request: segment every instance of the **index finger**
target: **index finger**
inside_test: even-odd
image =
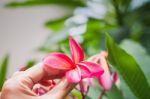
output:
[[[32,88],[34,85],[35,84],[42,80],[47,79],[45,78],[51,79],[58,78],[59,72],[59,70],[53,69],[48,70],[53,72],[47,72],[47,70],[45,69],[48,69],[44,67],[46,67],[43,63],[39,63],[35,65],[23,72],[23,73],[19,75],[21,78],[21,79],[25,79],[26,80],[28,84],[27,83],[28,87]]]

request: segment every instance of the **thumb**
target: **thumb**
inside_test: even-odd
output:
[[[66,78],[64,78],[58,83],[60,84],[58,84],[51,90],[46,94],[45,93],[45,97],[51,97],[53,99],[64,99],[76,85],[78,83],[69,83]]]

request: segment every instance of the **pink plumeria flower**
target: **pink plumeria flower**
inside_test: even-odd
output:
[[[99,84],[103,87],[104,91],[106,91],[110,90],[113,84],[118,80],[118,76],[116,72],[115,73],[111,73],[110,70],[109,66],[107,62],[107,58],[108,54],[106,51],[102,51],[100,54],[100,58],[99,56],[100,60],[100,64],[104,70],[104,74],[98,78]]]
[[[92,62],[84,61],[84,53],[82,49],[78,43],[71,37],[70,36],[69,44],[70,48],[71,58],[69,57],[63,53],[61,53],[57,52],[49,54],[47,57],[45,57],[43,61],[44,65],[45,66],[50,68],[54,68],[60,70],[65,71],[65,76],[69,82],[73,83],[77,83],[81,81],[81,79],[86,78],[90,78],[97,77],[103,74],[104,70],[97,64]]]

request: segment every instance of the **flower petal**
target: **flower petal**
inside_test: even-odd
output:
[[[82,65],[78,65],[81,71],[81,76],[82,78],[86,78],[90,77],[91,72],[90,72],[89,68],[85,67],[87,66]]]
[[[50,54],[46,57],[44,58],[43,62],[46,66],[58,69],[65,70],[69,70],[75,67],[74,63],[73,63],[69,57],[62,53],[52,53]]]
[[[78,83],[81,79],[81,73],[79,68],[78,67],[74,69],[67,72],[66,73],[66,77],[69,82],[74,83]]]
[[[109,74],[105,74],[105,72],[103,75],[98,78],[98,81],[101,86],[102,86],[105,91],[106,91],[110,90],[112,86],[112,82],[110,78]]]
[[[118,79],[118,75],[117,72],[113,72],[111,75],[113,83],[116,83]]]
[[[69,40],[70,47],[70,51],[73,62],[77,64],[78,63],[82,61],[83,61],[84,57],[84,53],[82,49],[78,43],[71,37],[70,38],[70,42]]]
[[[98,64],[91,62],[89,62],[85,61],[87,62],[82,62],[78,63],[79,67],[81,71],[81,74],[83,78],[86,77],[92,77],[90,78],[94,77],[98,77],[102,75],[104,71]]]
[[[102,67],[104,70],[104,74],[98,78],[99,83],[103,88],[105,91],[109,91],[107,90],[111,89],[113,83],[111,77],[111,76],[107,62],[105,57],[103,56],[101,56],[100,59],[100,63]]]

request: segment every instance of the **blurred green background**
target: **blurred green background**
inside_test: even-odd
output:
[[[47,7],[55,6],[62,9],[58,11],[54,10],[50,15],[58,14],[64,12],[55,18],[52,18],[43,24],[41,23],[49,33],[43,37],[47,38],[39,45],[35,47],[37,53],[44,53],[44,55],[53,51],[58,51],[63,52],[69,54],[68,39],[69,35],[73,36],[81,45],[85,52],[86,58],[87,58],[103,50],[107,49],[110,54],[109,59],[110,65],[111,63],[112,68],[119,72],[121,83],[120,87],[118,89],[116,86],[112,88],[112,90],[105,95],[104,99],[122,99],[120,98],[129,99],[150,99],[149,95],[150,89],[149,84],[150,86],[150,45],[150,0],[13,0],[5,4],[6,9],[20,9],[24,8],[33,9],[33,8],[46,6]],[[6,55],[1,63],[0,75],[4,75],[2,76],[0,81],[4,81],[6,68],[8,65],[8,59],[9,55]],[[91,88],[89,94],[87,98],[93,99],[97,99],[97,97],[100,92],[101,88],[96,90]],[[37,60],[35,58],[33,61],[32,57],[26,60],[29,66]],[[107,41],[106,38],[105,33],[110,33],[111,37],[107,36]],[[79,97],[78,92],[74,91],[73,94]],[[133,72],[129,66],[134,67]],[[28,23],[22,26],[28,26]],[[121,69],[117,67],[118,66],[122,66]],[[122,72],[122,68],[125,66],[124,70]],[[129,77],[133,74],[133,78]],[[34,37],[32,41],[34,43]],[[137,88],[136,86],[142,86]],[[127,74],[124,76],[125,72]],[[137,80],[132,80],[134,78]],[[19,39],[16,41],[19,42]]]

